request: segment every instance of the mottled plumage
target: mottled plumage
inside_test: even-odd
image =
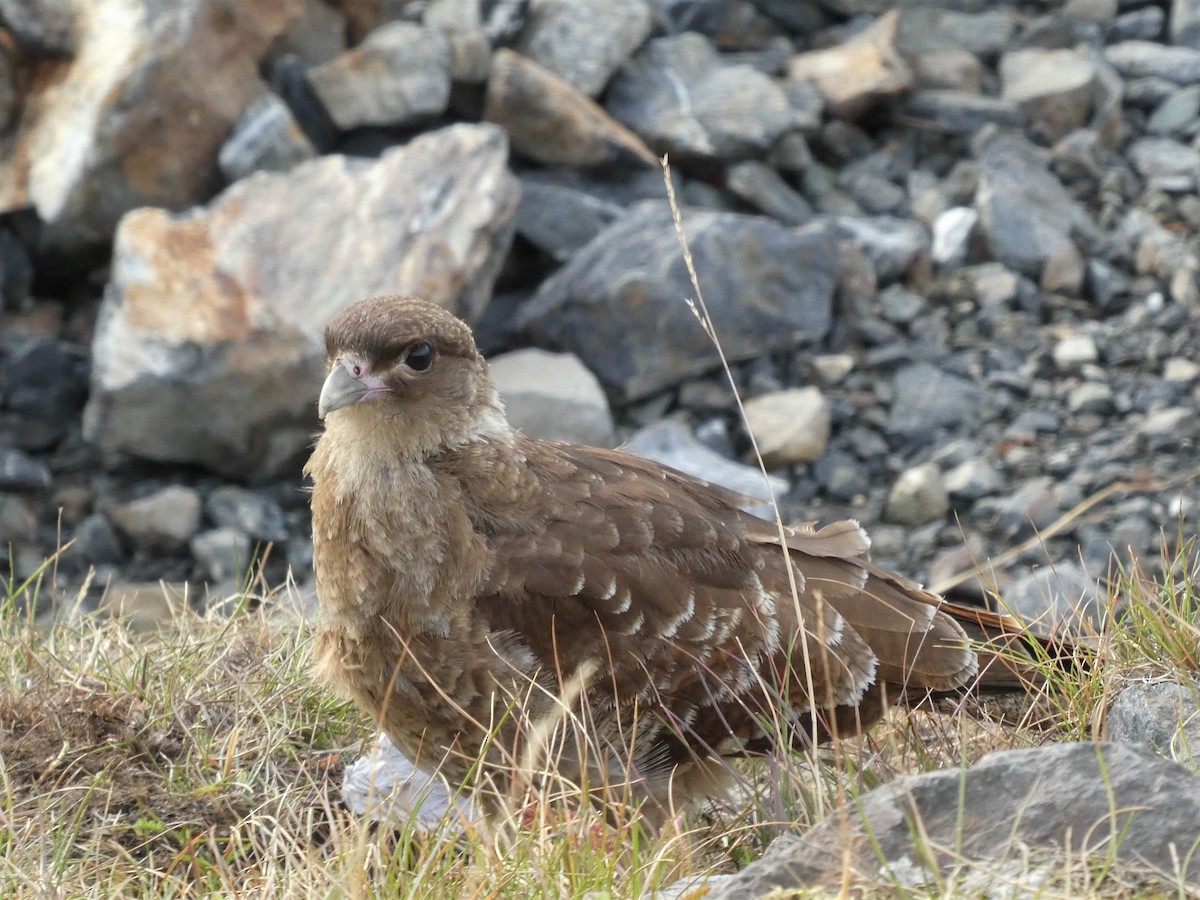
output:
[[[899,702],[982,685],[1019,686],[1021,667],[980,659],[967,637],[1012,630],[1004,619],[955,607],[864,560],[868,540],[856,522],[780,529],[741,511],[742,497],[630,454],[529,438],[511,429],[467,325],[430,303],[394,297],[363,301],[333,319],[326,332],[330,371],[320,402],[325,428],[310,462],[315,560],[322,617],[318,639],[323,675],[377,718],[396,745],[423,768],[439,767],[454,782],[467,781],[482,757],[481,779],[500,783],[513,768],[549,769],[576,785],[633,784],[639,796],[664,801],[712,758],[767,750],[784,727],[800,744],[867,727],[881,714],[884,698]]]

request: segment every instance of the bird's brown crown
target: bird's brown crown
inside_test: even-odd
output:
[[[415,297],[399,296],[381,296],[360,301],[347,308],[329,322],[325,330],[326,353],[330,361],[345,353],[355,353],[379,369],[388,367],[417,342],[427,340],[432,342],[436,354],[472,359],[478,356],[471,331],[464,322],[436,304]]]

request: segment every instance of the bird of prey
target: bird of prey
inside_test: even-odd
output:
[[[1005,618],[953,605],[865,559],[869,541],[856,521],[786,527],[744,513],[747,498],[629,453],[528,437],[512,428],[468,325],[435,304],[408,297],[380,297],[356,303],[333,319],[325,331],[329,370],[318,400],[324,428],[305,471],[311,477],[314,560],[321,616],[317,638],[319,671],[373,716],[396,746],[423,769],[439,769],[451,782],[503,794],[518,771],[534,778],[556,777],[589,791],[617,789],[661,807],[711,790],[722,758],[765,752],[782,741],[803,747],[868,728],[891,702],[917,702],[932,696],[1019,686],[1025,671],[1003,653],[982,651],[973,638],[1020,633]]]

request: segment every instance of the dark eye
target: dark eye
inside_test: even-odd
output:
[[[405,357],[405,362],[409,368],[420,373],[428,370],[433,363],[434,351],[432,344],[427,341],[418,341],[409,349]]]

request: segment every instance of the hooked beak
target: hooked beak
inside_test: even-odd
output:
[[[318,410],[319,418],[323,420],[329,412],[357,403],[366,396],[370,389],[363,381],[353,376],[339,360],[334,365],[324,383],[319,397]]]

